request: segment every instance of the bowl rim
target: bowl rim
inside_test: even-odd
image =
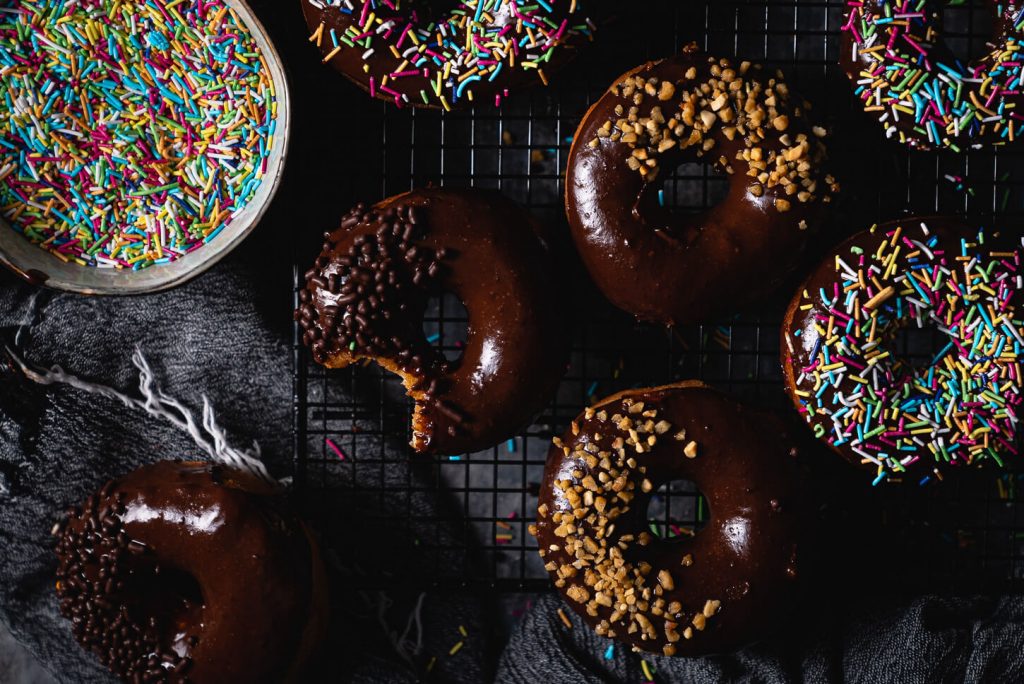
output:
[[[239,246],[259,225],[280,189],[290,144],[291,106],[290,88],[284,63],[266,28],[245,0],[223,0],[224,4],[235,11],[249,30],[264,56],[275,91],[277,110],[274,146],[280,151],[274,165],[262,179],[261,187],[268,187],[259,205],[254,205],[251,200],[242,211],[252,206],[252,213],[240,227],[227,234],[221,234],[209,245],[204,246],[170,264],[153,266],[139,271],[104,269],[67,263],[77,271],[82,268],[95,274],[87,284],[60,274],[42,272],[34,264],[20,263],[15,255],[19,252],[29,253],[26,247],[64,266],[58,259],[14,230],[8,221],[0,215],[0,264],[28,283],[62,291],[92,295],[138,295],[165,291],[184,284],[206,272]],[[12,251],[10,244],[20,243]],[[132,277],[145,273],[145,278]]]

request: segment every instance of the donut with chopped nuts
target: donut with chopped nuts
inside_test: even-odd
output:
[[[508,438],[531,419],[557,387],[567,360],[567,339],[552,257],[538,225],[525,210],[495,192],[475,190],[425,189],[394,196],[370,208],[360,204],[345,216],[339,229],[326,234],[321,254],[307,274],[295,316],[303,327],[303,342],[310,347],[314,361],[334,370],[367,359],[400,376],[414,404],[411,445],[419,453],[450,455],[487,449]],[[459,360],[448,360],[423,332],[424,311],[431,296],[450,291],[465,305],[468,321],[467,339]]]
[[[667,655],[692,656],[731,651],[766,634],[781,623],[796,584],[800,521],[796,450],[784,426],[774,416],[751,410],[696,381],[632,390],[614,395],[583,411],[563,437],[554,439],[540,492],[537,524],[532,527],[545,568],[569,605],[600,635],[622,641],[637,650]],[[646,509],[657,488],[679,478],[693,481],[706,498],[710,512],[706,527],[685,541],[660,539],[649,533]]]
[[[70,510],[54,530],[58,563],[56,587],[62,614],[69,619],[75,639],[123,681],[212,683],[296,681],[320,641],[326,625],[326,578],[316,543],[303,523],[287,508],[282,491],[256,476],[233,468],[201,462],[163,461],[143,467],[102,487],[82,504]]]
[[[573,238],[591,277],[613,304],[643,320],[673,325],[703,322],[751,303],[779,284],[798,262],[808,229],[814,227],[838,186],[824,168],[826,130],[812,125],[806,115],[810,105],[794,96],[780,74],[766,75],[758,65],[709,57],[692,44],[675,57],[642,65],[625,74],[591,107],[577,130],[569,157],[566,182],[566,209]],[[705,161],[728,178],[729,194],[723,202],[694,216],[674,214],[659,201],[664,178],[682,163]]]

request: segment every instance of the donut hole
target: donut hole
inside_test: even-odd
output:
[[[942,27],[944,41],[955,57],[964,65],[977,61],[986,56],[991,50],[991,42],[995,28],[996,17],[991,3],[980,0],[969,0],[954,5],[948,1],[943,3],[942,14]]]
[[[659,187],[648,199],[672,215],[691,216],[698,214],[724,201],[727,197],[730,189],[728,176],[714,164],[683,160],[678,163],[671,172],[664,175]]]
[[[450,362],[461,360],[468,335],[468,313],[464,304],[455,294],[448,292],[440,292],[429,298],[426,305],[423,323],[423,332],[427,341]]]
[[[172,567],[159,565],[151,559],[140,559],[133,565],[131,573],[125,581],[124,593],[130,616],[136,624],[145,625],[153,621],[157,626],[160,644],[184,656],[191,647],[184,642],[193,634],[187,634],[184,630],[185,625],[198,625],[204,602],[201,588],[195,577],[185,571]]]
[[[669,542],[682,541],[693,537],[707,525],[709,511],[706,499],[693,481],[680,479],[670,481],[657,488],[651,495],[647,506],[646,517],[649,530],[660,540]]]
[[[893,358],[892,367],[898,371],[904,371],[910,374],[917,373],[935,364],[935,357],[949,342],[949,338],[934,327],[928,326],[921,328],[911,325],[900,326],[893,334],[889,342],[885,345]]]

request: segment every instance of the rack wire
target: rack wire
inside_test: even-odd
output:
[[[343,525],[364,527],[418,549],[427,561],[410,569],[398,561],[381,572],[352,571],[354,586],[386,587],[400,580],[407,585],[487,588],[501,591],[544,590],[549,584],[526,528],[533,516],[548,445],[589,402],[623,388],[697,378],[745,400],[792,413],[781,389],[778,325],[791,285],[755,315],[745,314],[715,325],[666,329],[638,325],[603,301],[568,256],[565,268],[573,282],[571,298],[578,303],[570,367],[553,401],[528,429],[490,451],[447,458],[424,458],[388,447],[407,442],[409,408],[398,379],[373,367],[328,372],[311,361],[295,336],[295,487],[303,500],[344,496],[355,516]],[[857,109],[848,81],[837,66],[844,0],[647,0],[629,16],[602,17],[597,44],[560,75],[552,87],[519,94],[498,111],[486,105],[466,112],[404,111],[373,103],[362,125],[380,142],[379,155],[364,160],[351,184],[372,200],[430,184],[498,189],[564,234],[563,172],[574,129],[591,102],[621,73],[647,59],[669,55],[695,40],[711,54],[737,56],[781,68],[798,91],[814,103],[814,116],[833,129],[831,157],[845,192],[808,257],[808,265],[828,246],[878,221],[913,214],[957,213],[1001,223],[1020,222],[1024,156],[1010,147],[993,151],[913,153],[883,140],[881,129]],[[1024,572],[1023,524],[1017,504],[1017,473],[970,475],[921,492],[898,486],[872,490],[857,472],[844,471],[860,507],[900,537],[937,584],[989,589],[1020,585]],[[687,536],[700,528],[706,513],[700,494],[684,484],[658,496],[648,513],[657,534]],[[679,211],[700,211],[721,198],[724,181],[705,165],[686,164],[666,181],[666,201]],[[953,49],[966,56],[982,54],[990,24],[983,2],[947,7],[946,32]],[[425,330],[447,354],[457,354],[466,324],[460,303],[444,296],[429,310]],[[321,532],[340,526],[336,520],[313,516]],[[910,338],[902,342],[906,354],[928,352]],[[306,264],[296,264],[296,288]]]

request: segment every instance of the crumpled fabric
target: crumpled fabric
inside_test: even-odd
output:
[[[557,612],[563,605],[556,595],[542,597],[525,616],[500,659],[497,682],[512,684],[543,681],[552,684],[648,681],[642,665],[662,684],[756,683],[760,684],[827,683],[984,683],[1024,681],[1024,597],[941,598],[929,596],[872,608],[832,605],[796,629],[783,630],[763,642],[728,655],[699,658],[675,658],[633,653],[594,632],[571,610],[563,610],[574,626],[567,629]]]

